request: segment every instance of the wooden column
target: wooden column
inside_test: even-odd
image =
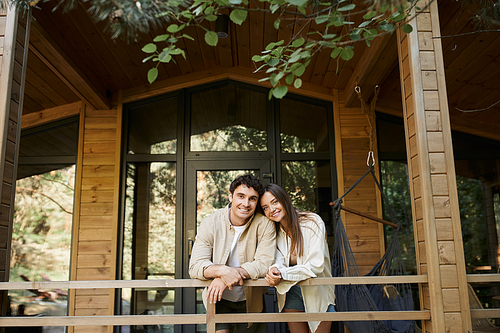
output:
[[[72,253],[71,280],[116,280],[116,265],[120,167],[121,127],[121,106],[110,110],[95,110],[83,104],[80,119],[80,133],[78,153],[77,175],[75,195],[75,205]],[[69,304],[69,314],[79,316],[114,315],[114,289],[89,289],[87,290],[71,290]],[[97,333],[114,331],[112,326],[78,326],[70,328],[70,332],[90,332]]]
[[[413,11],[410,23],[414,30],[408,35],[398,31],[398,50],[402,92],[411,194],[417,256],[417,269],[419,274],[427,274],[429,282],[420,286],[421,307],[431,311],[431,321],[424,322],[423,332],[470,332],[471,327],[460,219],[447,99],[437,2],[418,3],[421,11],[417,12]]]
[[[27,63],[30,15],[25,16],[24,20],[20,19],[16,9],[10,6],[5,10],[0,12],[0,174],[1,178],[0,185],[1,202],[0,207],[0,281],[8,282],[9,277],[11,238],[14,209],[15,182],[17,177],[17,165],[23,104],[24,86],[27,66],[22,65]],[[7,292],[0,292],[1,315],[5,315],[9,307],[7,296]]]

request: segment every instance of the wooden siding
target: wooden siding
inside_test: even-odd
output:
[[[336,128],[336,145],[338,170],[339,196],[351,187],[368,169],[366,162],[369,150],[368,120],[359,107],[344,107],[344,94],[335,93],[334,107]],[[342,216],[348,237],[360,271],[362,275],[367,274],[379,259],[384,250],[382,225],[365,218],[349,213],[342,212]],[[367,177],[350,193],[344,199],[344,205],[348,207],[374,216],[381,217],[380,200],[380,195],[372,178]]]
[[[440,35],[437,2],[432,2],[429,7],[422,4],[423,11],[411,23],[414,31],[408,35],[398,33],[398,47],[407,149],[413,215],[416,244],[417,270],[419,274],[428,274],[430,283],[421,285],[421,308],[431,310],[431,320],[424,322],[423,332],[464,332],[471,331],[470,313],[467,292],[460,221],[451,136],[441,44]]]
[[[118,207],[120,142],[121,130],[121,108],[109,110],[94,110],[83,105],[80,119],[80,127],[79,152],[77,170],[77,189],[75,199],[75,217],[72,258],[71,280],[115,280],[116,263],[117,231]],[[70,292],[70,315],[112,315],[114,311],[114,291],[110,289],[89,289]],[[112,327],[99,326],[95,327],[74,327],[72,332],[82,332],[91,330],[95,332],[112,332]]]
[[[0,188],[1,197],[0,208],[0,281],[9,281],[9,276],[11,232],[14,206],[15,181],[17,172],[18,144],[21,128],[20,124],[22,115],[23,101],[20,97],[24,94],[24,90],[26,73],[23,64],[27,63],[27,46],[30,24],[30,15],[26,16],[24,20],[19,18],[16,11],[10,8],[0,13],[0,145],[0,173],[1,177]],[[5,297],[6,293],[1,292],[0,297],[0,303],[3,316],[8,306]]]

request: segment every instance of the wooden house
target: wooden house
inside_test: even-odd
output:
[[[0,280],[8,283],[16,180],[70,165],[76,165],[69,281],[167,278],[186,279],[190,248],[206,201],[206,180],[248,171],[258,174],[265,182],[277,182],[296,192],[297,198],[306,198],[332,229],[331,203],[367,171],[367,155],[373,143],[375,167],[380,173],[381,161],[398,161],[406,165],[409,187],[416,266],[412,274],[428,277],[418,286],[421,309],[430,311],[430,320],[423,320],[424,332],[472,332],[467,282],[498,282],[496,274],[479,280],[468,275],[479,268],[466,262],[456,175],[481,180],[484,211],[484,241],[487,245],[489,273],[497,273],[499,266],[497,226],[500,222],[493,208],[499,194],[500,158],[500,64],[500,36],[494,32],[477,33],[471,18],[475,4],[464,8],[458,1],[430,1],[410,23],[414,32],[389,34],[375,39],[370,45],[356,43],[354,58],[349,61],[330,59],[330,52],[318,52],[302,77],[303,87],[293,90],[282,100],[268,99],[269,86],[250,59],[272,41],[289,38],[305,27],[300,22],[273,29],[274,15],[253,11],[240,27],[230,23],[227,38],[220,39],[216,47],[206,46],[202,31],[189,28],[194,39],[181,42],[187,57],[160,66],[158,80],[149,85],[146,74],[150,67],[141,48],[155,36],[155,32],[131,42],[111,38],[103,22],[94,22],[84,1],[66,13],[54,1],[42,2],[28,15],[19,15],[11,8],[0,13],[0,173],[4,179],[0,184]],[[366,273],[384,253],[385,233],[382,225],[346,211],[343,220],[361,272]],[[112,289],[71,289],[68,299],[69,316],[120,315],[120,293]],[[141,314],[161,296],[175,292],[170,305],[175,313],[196,313],[196,290],[152,292],[133,290],[130,314]],[[373,182],[366,179],[344,200],[344,205],[370,215],[383,217],[383,201]],[[367,104],[374,99],[376,85],[380,88],[375,106],[377,121],[371,128],[375,134],[370,141],[370,126],[359,98]],[[156,271],[147,257],[154,245],[170,264]],[[71,326],[73,332],[112,332],[112,326]],[[149,189],[159,184],[167,186],[163,196],[155,197]],[[215,181],[209,198],[228,193]],[[313,191],[305,191],[303,181],[313,179]],[[6,292],[1,297],[3,315],[8,310]],[[154,236],[159,234],[168,235],[168,244]],[[297,169],[308,176],[294,179]],[[245,137],[230,131],[239,128]],[[315,31],[314,23],[304,31]],[[181,329],[194,332],[194,326]]]

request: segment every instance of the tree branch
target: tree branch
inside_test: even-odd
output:
[[[16,187],[16,191],[25,191],[29,192],[36,193],[44,197],[45,197],[56,204],[57,205],[65,212],[71,215],[74,213],[72,212],[67,210],[60,204],[55,200],[49,196],[43,193],[36,190],[22,187]]]

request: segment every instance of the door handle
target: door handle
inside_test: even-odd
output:
[[[192,250],[194,243],[195,234],[195,230],[187,230],[188,248],[188,255],[191,256]]]

